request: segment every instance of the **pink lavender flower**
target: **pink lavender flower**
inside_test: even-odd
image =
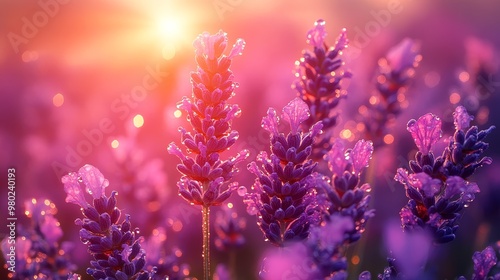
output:
[[[223,54],[227,46],[227,35],[221,31],[212,36],[206,32],[198,36],[194,43],[196,53],[197,71],[191,74],[191,80],[193,88],[192,98],[184,97],[177,107],[187,112],[187,118],[193,128],[192,132],[180,127],[182,142],[188,153],[183,152],[176,144],[171,143],[168,148],[169,153],[177,156],[182,161],[177,167],[182,176],[178,183],[179,193],[184,199],[193,204],[206,206],[219,205],[228,198],[237,187],[237,183],[230,181],[237,170],[234,165],[248,157],[246,149],[240,152],[234,157],[226,160],[221,159],[221,153],[229,149],[236,141],[239,133],[231,128],[232,120],[240,115],[240,110],[238,106],[227,103],[228,99],[233,96],[236,85],[233,81],[234,77],[229,68],[233,57],[240,54],[244,47],[244,41],[239,39],[233,47],[228,56]]]
[[[424,228],[431,231],[436,243],[445,243],[454,240],[462,210],[474,200],[475,194],[479,192],[479,188],[476,183],[468,182],[467,178],[480,166],[491,163],[491,158],[480,156],[489,145],[482,141],[494,128],[493,126],[486,130],[478,132],[478,128],[473,126],[465,133],[462,129],[468,128],[471,118],[463,107],[458,106],[454,114],[456,131],[449,144],[441,156],[435,158],[431,147],[441,138],[441,120],[432,114],[426,114],[417,120],[410,120],[408,128],[419,150],[415,156],[415,160],[410,161],[410,169],[412,173],[402,168],[398,169],[395,179],[404,185],[406,190],[406,196],[410,199],[400,213],[403,229],[411,231],[417,229]]]
[[[343,29],[336,42],[333,47],[328,47],[325,42],[326,34],[324,20],[319,20],[315,23],[315,27],[307,33],[307,42],[314,48],[313,51],[305,50],[301,59],[295,63],[297,64],[296,74],[297,80],[293,86],[297,91],[300,98],[305,101],[310,111],[310,117],[302,123],[303,129],[307,130],[318,121],[322,121],[324,132],[313,145],[313,158],[319,161],[330,146],[331,130],[336,123],[337,117],[334,110],[347,93],[341,88],[341,83],[344,78],[350,78],[351,74],[341,69],[344,63],[341,58],[342,52],[347,46],[348,42],[345,29]]]
[[[383,137],[389,133],[389,129],[395,118],[400,114],[402,105],[405,101],[405,98],[401,98],[407,91],[413,79],[415,70],[418,66],[421,56],[416,42],[407,38],[391,49],[390,49],[385,58],[379,60],[379,65],[376,81],[376,93],[370,97],[377,101],[363,105],[362,114],[362,121],[365,126],[363,137],[373,141],[375,146],[379,146],[383,144]]]
[[[18,279],[51,279],[62,280],[70,279],[68,275],[74,271],[76,267],[70,260],[67,254],[71,249],[73,244],[69,242],[58,242],[62,236],[62,232],[59,221],[55,217],[57,209],[52,201],[46,199],[41,202],[33,199],[25,203],[25,213],[32,223],[28,228],[18,224],[17,233],[17,237],[14,243],[8,238],[3,239],[1,245],[5,260],[10,260],[10,248],[14,245],[15,249],[15,272],[9,272],[9,278]]]
[[[337,139],[333,142],[332,149],[324,156],[333,175],[331,180],[317,177],[318,190],[322,193],[326,193],[325,217],[328,221],[330,215],[335,214],[340,214],[343,216],[350,216],[356,225],[350,233],[349,243],[357,241],[365,229],[366,222],[374,215],[374,211],[368,208],[370,197],[369,193],[371,189],[368,183],[360,185],[360,176],[363,169],[367,167],[373,152],[373,145],[371,141],[359,140],[352,149],[346,150],[341,139]]]
[[[64,189],[67,194],[66,201],[80,206],[85,217],[84,219],[78,219],[74,222],[83,228],[80,231],[80,238],[83,243],[88,245],[88,251],[94,259],[86,272],[95,279],[127,279],[131,278],[140,280],[151,279],[152,274],[144,270],[145,264],[145,254],[140,245],[141,238],[137,238],[138,229],[132,229],[129,215],[119,224],[121,212],[116,206],[116,192],[112,192],[110,197],[105,196],[105,188],[109,185],[108,181],[98,169],[90,165],[85,165],[76,172],[72,172],[60,179],[64,185]],[[92,205],[88,203],[85,197],[85,191],[93,197]]]
[[[276,245],[283,246],[285,242],[293,240],[301,240],[307,238],[309,228],[314,219],[315,212],[314,207],[315,200],[313,191],[314,183],[312,175],[316,164],[309,159],[312,151],[313,140],[321,131],[321,122],[315,123],[307,133],[302,131],[300,126],[309,116],[308,107],[300,98],[296,98],[284,107],[281,119],[289,122],[290,132],[286,136],[278,130],[280,120],[275,110],[270,108],[267,116],[262,119],[262,127],[271,133],[271,153],[270,157],[265,151],[259,154],[256,162],[252,162],[247,168],[257,177],[250,193],[243,193],[248,212],[253,215],[257,215],[257,221],[267,240]]]

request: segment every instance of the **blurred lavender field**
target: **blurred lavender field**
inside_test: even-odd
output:
[[[238,86],[230,102],[239,105],[242,115],[233,121],[233,128],[239,132],[239,139],[229,152],[233,155],[246,148],[250,153],[233,179],[250,190],[255,177],[246,167],[262,150],[269,151],[269,133],[260,126],[269,106],[280,110],[298,95],[294,89],[296,62],[307,48],[306,34],[318,19],[325,19],[328,35],[325,40],[332,46],[344,27],[350,44],[343,54],[343,69],[353,76],[342,80],[342,94],[346,95],[334,110],[338,113],[332,136],[344,140],[349,148],[363,138],[374,141],[373,156],[361,179],[371,185],[371,206],[376,215],[369,220],[361,239],[346,250],[351,280],[363,271],[370,270],[373,280],[387,266],[388,248],[404,247],[399,238],[400,210],[408,202],[403,185],[394,180],[397,168],[406,167],[417,151],[407,127],[407,122],[430,112],[442,118],[443,140],[454,134],[452,111],[460,104],[475,118],[471,124],[483,129],[499,124],[500,56],[500,38],[498,34],[500,3],[493,1],[419,1],[401,0],[319,1],[315,2],[226,0],[196,1],[43,1],[1,1],[0,6],[0,93],[0,123],[1,217],[7,216],[7,169],[16,168],[16,211],[18,229],[29,228],[31,221],[25,215],[25,204],[45,204],[59,221],[62,232],[59,242],[73,242],[72,249],[66,252],[85,280],[89,277],[85,271],[90,259],[86,246],[79,241],[79,228],[74,222],[81,214],[79,207],[67,204],[61,178],[87,164],[97,167],[109,181],[108,193],[116,189],[119,210],[131,215],[132,225],[139,228],[148,258],[165,260],[168,273],[201,279],[201,208],[191,206],[178,195],[178,159],[167,152],[168,143],[180,141],[178,126],[189,127],[185,114],[175,106],[185,96],[191,96],[190,72],[196,70],[193,42],[200,33],[207,31],[213,34],[221,29],[228,34],[230,46],[240,37],[247,42],[242,56],[234,59],[231,68]],[[461,275],[470,276],[473,271],[472,254],[500,241],[500,134],[497,128],[486,138],[490,146],[484,153],[494,160],[470,177],[481,189],[459,221],[460,227],[453,242],[432,247],[426,268],[430,279],[454,279]],[[265,241],[254,216],[248,214],[242,197],[235,192],[223,205],[212,207],[212,271],[220,262],[232,267],[233,279],[257,279],[263,256],[275,246]],[[383,127],[374,132],[368,130],[368,123],[384,115],[386,111],[371,113],[370,108],[381,103],[376,87],[386,54],[407,37],[419,47],[418,63],[403,94],[397,94],[398,112],[388,117]],[[223,239],[229,219],[242,233]],[[5,226],[0,226],[0,240],[9,235]],[[445,147],[444,142],[435,146],[438,155]],[[8,271],[2,268],[0,278],[6,278]]]

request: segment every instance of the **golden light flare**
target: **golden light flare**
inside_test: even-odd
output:
[[[142,115],[138,114],[135,117],[134,115],[133,121],[133,125],[137,128],[139,128],[143,126],[144,124],[144,119]]]
[[[114,149],[118,148],[120,144],[118,140],[116,139],[115,139],[111,141],[111,147]]]

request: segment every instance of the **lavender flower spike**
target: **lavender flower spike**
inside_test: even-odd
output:
[[[239,38],[227,57],[223,54],[227,46],[227,35],[221,31],[213,35],[206,32],[198,36],[194,43],[198,67],[196,72],[191,73],[191,81],[193,88],[191,99],[186,97],[178,103],[178,107],[186,112],[188,120],[193,128],[192,133],[180,127],[182,142],[188,153],[183,152],[176,144],[171,143],[168,148],[169,153],[177,156],[182,162],[176,167],[183,176],[178,183],[179,193],[184,199],[193,204],[206,206],[219,205],[237,188],[237,183],[230,182],[236,170],[235,165],[243,160],[249,155],[245,149],[232,158],[221,160],[221,153],[229,149],[236,141],[239,133],[231,128],[232,120],[240,115],[239,106],[226,103],[233,96],[236,85],[233,81],[234,77],[229,68],[233,57],[242,53],[245,43]]]
[[[284,246],[287,241],[304,239],[308,236],[310,224],[316,222],[318,217],[315,208],[315,199],[313,190],[314,182],[312,174],[316,165],[309,158],[311,154],[314,137],[320,133],[322,125],[320,122],[316,124],[306,133],[301,130],[300,126],[309,117],[309,111],[307,106],[300,98],[296,98],[284,107],[281,119],[288,122],[291,132],[286,136],[278,131],[280,120],[274,109],[270,108],[267,116],[262,119],[262,126],[271,133],[271,153],[269,157],[266,152],[262,152],[257,156],[257,161],[249,164],[248,169],[257,177],[250,193],[239,192],[244,198],[249,214],[257,215],[257,221],[267,240],[278,246]]]
[[[80,231],[80,238],[83,243],[88,245],[88,251],[94,258],[86,272],[95,279],[134,279],[143,280],[150,279],[153,274],[145,270],[145,254],[140,245],[141,238],[135,237],[139,230],[131,228],[130,218],[127,214],[122,224],[118,222],[122,212],[116,207],[116,192],[112,192],[110,197],[106,196],[104,192],[109,183],[98,169],[90,165],[85,165],[77,172],[73,172],[66,175],[61,180],[64,185],[64,189],[67,194],[66,201],[80,206],[85,217],[84,219],[77,219],[75,223],[83,228]],[[92,195],[93,199],[92,205],[86,201],[83,189],[82,182],[87,192]]]
[[[341,99],[345,97],[346,93],[341,86],[343,78],[350,78],[351,74],[341,69],[344,63],[341,58],[342,52],[347,46],[348,42],[345,29],[342,30],[334,46],[329,48],[325,42],[326,35],[324,20],[318,20],[315,24],[314,28],[307,33],[307,43],[313,47],[313,51],[307,50],[303,51],[303,57],[296,62],[296,74],[297,80],[292,87],[297,91],[298,95],[307,105],[310,111],[310,117],[302,123],[304,131],[309,130],[311,126],[321,120],[325,133],[321,135],[317,141],[313,144],[313,158],[317,160],[321,160],[326,151],[330,149],[331,129],[336,125],[337,115],[334,110],[338,105]]]
[[[441,120],[432,114],[427,114],[421,117],[417,121],[411,120],[408,125],[408,129],[412,135],[419,150],[415,156],[415,160],[410,161],[410,171],[402,168],[398,169],[395,179],[404,185],[409,202],[400,211],[401,221],[404,229],[409,231],[421,228],[429,230],[433,234],[435,243],[446,243],[455,239],[455,233],[458,228],[458,221],[462,214],[462,210],[470,204],[480,190],[476,183],[467,181],[477,168],[491,163],[492,159],[488,157],[481,157],[482,153],[488,148],[488,144],[482,141],[493,130],[494,126],[480,132],[474,125],[464,132],[472,119],[463,107],[459,105],[454,114],[456,132],[450,139],[449,146],[445,148],[442,155],[435,157],[432,151],[432,145],[438,141],[441,136]]]
[[[360,178],[362,170],[367,167],[373,152],[373,143],[370,141],[361,140],[356,143],[353,149],[346,150],[341,139],[336,139],[333,144],[332,148],[325,156],[325,160],[328,161],[328,165],[333,176],[330,180],[326,178],[317,178],[317,187],[318,191],[326,196],[326,204],[324,207],[325,220],[329,221],[332,215],[337,214],[351,218],[356,226],[346,236],[346,243],[352,243],[356,241],[361,237],[361,233],[364,232],[366,223],[370,218],[374,216],[374,211],[368,208],[368,204],[371,198],[369,194],[371,188],[369,184],[360,184]]]

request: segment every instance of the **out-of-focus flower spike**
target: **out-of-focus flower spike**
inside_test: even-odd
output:
[[[394,47],[389,50],[386,57],[388,61],[390,66],[394,72],[400,72],[406,69],[411,68],[417,66],[414,64],[418,62],[417,57],[419,54],[419,47],[412,39],[406,38],[404,40]]]

